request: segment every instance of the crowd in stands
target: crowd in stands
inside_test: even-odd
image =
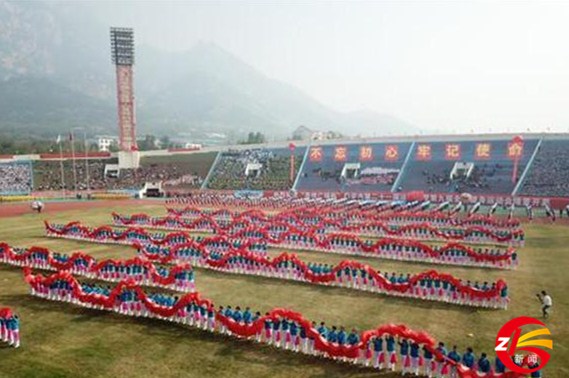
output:
[[[30,163],[0,163],[0,193],[29,193],[32,188],[32,171]]]
[[[291,188],[293,184],[290,179],[290,153],[285,153],[279,154],[274,151],[266,149],[249,149],[241,151],[230,151],[222,153],[219,159],[212,176],[208,183],[208,189],[240,189],[263,190],[287,190]],[[246,171],[248,164],[260,164],[261,168],[247,175]],[[295,161],[295,172],[299,172],[298,171],[302,162],[302,155],[297,154]]]
[[[502,177],[495,177],[498,172],[503,171],[507,168],[502,163],[485,163],[474,165],[472,171],[468,177],[462,176],[451,178],[451,173],[452,167],[445,168],[438,170],[423,169],[422,174],[425,181],[425,187],[427,192],[451,192],[460,193],[464,192],[479,193],[484,192],[491,193],[493,190],[493,185],[502,181]],[[508,168],[511,170],[511,166]]]
[[[87,189],[87,169],[83,160],[76,160],[75,165],[75,176],[74,174],[73,163],[70,159],[63,162],[63,182],[61,175],[61,161],[38,161],[34,162],[34,190],[41,191],[55,191],[64,189],[71,190],[83,190]],[[106,164],[116,163],[116,161],[106,160],[89,160],[88,166],[89,176],[89,187],[93,190],[102,190],[107,188],[107,183],[104,177],[104,169]],[[77,187],[75,187],[75,179],[76,177]]]
[[[109,164],[117,164],[116,158],[106,160],[89,160],[88,167],[89,182],[87,185],[87,169],[84,160],[75,160],[75,175],[71,159],[63,162],[64,181],[62,182],[60,161],[38,161],[34,163],[34,189],[38,191],[55,191],[64,189],[71,190],[84,190],[89,189],[93,190],[140,189],[144,186],[145,182],[162,182],[164,187],[189,188],[200,188],[209,167],[205,169],[205,175],[203,167],[195,165],[191,159],[184,160],[178,159],[173,161],[161,160],[155,162],[142,159],[140,169],[123,169],[117,174],[105,174],[105,166]]]
[[[569,140],[557,140],[555,141],[544,141],[541,146],[523,183],[523,185],[519,194],[541,196],[569,196]]]
[[[144,183],[149,182],[162,182],[165,187],[181,187],[200,188],[203,178],[191,173],[186,172],[176,164],[164,165],[154,164],[156,165],[142,166],[137,169],[122,169],[118,177],[106,177],[107,187],[111,189],[139,189],[143,187]]]

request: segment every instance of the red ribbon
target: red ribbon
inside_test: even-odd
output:
[[[195,243],[196,248],[203,248],[207,243],[222,241],[226,242],[230,239],[241,238],[248,241],[238,249],[243,250],[257,242],[267,242],[274,245],[285,243],[287,238],[293,235],[310,240],[318,248],[330,250],[334,248],[333,241],[341,241],[352,242],[363,253],[372,255],[379,254],[383,246],[404,247],[411,247],[416,248],[418,253],[423,253],[434,259],[442,260],[443,255],[452,250],[463,252],[472,260],[476,262],[484,262],[497,263],[501,261],[512,264],[515,250],[509,247],[505,252],[494,255],[493,254],[477,252],[470,247],[456,242],[449,243],[436,249],[427,244],[413,240],[403,239],[383,238],[372,244],[367,244],[357,236],[333,233],[324,235],[320,235],[315,232],[307,233],[302,232],[298,233],[284,232],[275,236],[266,231],[258,231],[253,227],[241,230],[230,236],[225,235],[205,239],[200,242],[195,242],[189,233],[181,231],[167,234],[163,239],[155,239],[151,233],[140,227],[132,227],[119,232],[107,226],[103,226],[93,229],[83,226],[77,222],[72,222],[66,225],[60,230],[45,222],[46,232],[60,236],[65,236],[72,232],[73,228],[78,229],[81,237],[88,240],[99,241],[99,236],[103,236],[116,241],[129,241],[133,243],[139,243],[142,238],[155,245],[163,245],[172,244],[171,241],[176,238],[184,239],[183,243]],[[135,233],[141,237],[134,240],[129,239],[129,234]],[[254,238],[247,235],[251,233],[259,233],[261,237]],[[230,251],[236,249],[229,247]]]
[[[443,361],[451,365],[457,365],[460,376],[466,378],[473,377],[468,370],[443,356],[435,347],[438,343],[428,333],[411,330],[407,326],[390,324],[380,326],[360,333],[360,341],[354,345],[340,345],[329,342],[320,335],[316,329],[312,327],[312,323],[301,314],[288,309],[276,308],[249,324],[239,323],[219,313],[215,309],[212,301],[202,298],[199,293],[184,294],[172,307],[155,305],[148,297],[141,287],[129,281],[122,281],[113,288],[108,296],[96,294],[84,293],[78,281],[69,272],[60,272],[47,277],[32,274],[30,268],[24,268],[25,281],[36,290],[43,286],[50,285],[57,281],[65,281],[69,286],[75,299],[83,303],[101,306],[108,309],[114,309],[120,302],[120,295],[123,290],[136,291],[136,298],[142,302],[147,310],[163,317],[170,317],[178,313],[183,308],[192,303],[205,307],[214,312],[216,321],[223,325],[234,334],[243,337],[250,337],[259,333],[264,329],[265,320],[277,321],[284,318],[294,321],[301,327],[305,329],[307,337],[313,339],[315,350],[323,352],[332,357],[344,357],[355,359],[368,349],[370,341],[375,337],[381,337],[387,335],[408,340],[421,345],[432,352],[436,361]],[[520,375],[508,374],[501,377],[514,378],[520,377]]]
[[[219,235],[205,238],[198,242],[189,233],[181,231],[166,234],[164,238],[155,238],[152,233],[141,227],[130,227],[123,230],[116,230],[109,226],[101,226],[96,228],[92,228],[84,226],[78,221],[70,222],[59,229],[45,220],[45,228],[48,235],[55,235],[59,237],[64,237],[74,235],[74,229],[78,233],[81,238],[95,242],[100,242],[102,237],[119,242],[119,241],[128,242],[128,244],[139,243],[144,239],[146,243],[159,246],[173,244],[173,240],[181,239],[185,243],[192,243],[195,248],[203,250],[209,245],[215,243],[227,243],[229,251],[237,249],[232,246],[230,238],[224,235]],[[254,244],[259,244],[248,238],[244,243],[240,245],[239,249],[248,249]],[[138,235],[138,238],[131,238],[132,233]]]
[[[90,255],[83,252],[75,252],[64,262],[59,261],[53,257],[53,253],[46,248],[33,246],[20,253],[15,252],[11,246],[5,243],[0,243],[0,258],[4,254],[4,259],[16,262],[22,262],[29,263],[28,260],[33,254],[42,254],[51,269],[59,271],[72,269],[75,265],[76,261],[81,260],[86,261],[86,268],[85,272],[94,274],[98,278],[102,278],[102,270],[107,266],[112,265],[116,267],[124,266],[125,267],[138,266],[147,269],[153,283],[166,286],[176,283],[176,275],[183,272],[191,272],[192,268],[190,264],[180,264],[169,268],[167,277],[158,273],[155,265],[151,262],[137,257],[127,260],[120,260],[110,259],[98,261]],[[30,264],[25,266],[32,267]]]
[[[499,298],[502,289],[507,286],[505,281],[501,279],[497,281],[495,287],[487,290],[482,290],[463,284],[461,280],[449,274],[440,273],[434,269],[413,275],[407,282],[399,284],[393,284],[376,270],[366,264],[351,260],[343,260],[327,273],[319,274],[314,273],[305,262],[298,258],[297,254],[282,253],[273,259],[244,250],[226,252],[220,259],[212,259],[208,251],[199,251],[206,267],[216,268],[231,269],[231,264],[230,260],[236,257],[240,257],[266,268],[275,268],[284,261],[296,266],[305,280],[314,283],[338,282],[337,272],[347,270],[362,270],[375,280],[377,286],[387,291],[405,293],[413,291],[415,285],[422,280],[428,279],[433,280],[439,280],[441,284],[445,282],[456,287],[457,291],[465,294],[474,299],[486,299]],[[167,263],[182,259],[178,251],[194,247],[191,244],[187,245],[181,244],[168,249],[166,256],[150,252],[144,249],[144,246],[138,245],[139,251],[149,260]]]
[[[390,211],[390,204],[374,208],[370,211],[362,210],[361,206],[350,206],[342,204],[323,206],[314,205],[308,206],[298,206],[288,209],[276,214],[269,213],[262,210],[253,208],[245,211],[233,211],[227,208],[212,210],[202,210],[198,207],[190,206],[181,208],[167,207],[168,215],[183,217],[199,217],[203,215],[214,217],[230,217],[234,220],[247,216],[253,215],[264,221],[288,216],[297,217],[318,217],[324,221],[336,219],[361,219],[365,221],[398,221],[420,223],[426,220],[436,223],[442,223],[449,226],[489,226],[510,229],[520,228],[521,222],[517,219],[501,219],[479,214],[473,214],[461,220],[442,212],[402,210]],[[197,203],[197,205],[206,205],[209,203]]]
[[[352,225],[345,225],[338,220],[325,218],[320,220],[317,225],[307,224],[305,220],[292,213],[289,218],[277,217],[269,220],[255,211],[250,213],[241,213],[227,225],[220,225],[212,215],[202,214],[195,219],[191,220],[178,215],[163,217],[152,217],[143,213],[127,216],[113,213],[114,225],[129,226],[135,225],[149,227],[171,228],[186,230],[210,230],[218,234],[231,234],[234,228],[241,228],[254,223],[260,223],[257,227],[257,231],[267,231],[275,227],[281,227],[291,232],[299,232],[312,233],[324,229],[328,230],[332,228],[337,231],[364,234],[381,232],[389,236],[404,236],[408,234],[428,235],[429,237],[450,240],[464,240],[473,235],[478,234],[492,241],[502,243],[516,241],[525,234],[521,229],[500,232],[491,230],[482,226],[471,226],[458,229],[459,233],[443,231],[428,222],[422,222],[399,226],[394,230],[389,223],[376,220],[367,221]]]

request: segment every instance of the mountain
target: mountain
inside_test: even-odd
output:
[[[304,94],[297,89],[267,77],[216,45],[201,43],[186,52],[177,54],[159,55],[163,60],[157,61],[151,66],[145,66],[145,50],[141,51],[136,79],[144,95],[144,102],[139,110],[145,114],[145,108],[152,110],[157,115],[148,114],[153,120],[158,121],[157,116],[169,115],[167,121],[178,124],[186,123],[190,127],[205,127],[221,131],[233,130],[242,132],[255,131],[263,131],[274,135],[287,136],[300,124],[307,124],[316,129],[327,129],[340,127],[337,114]],[[153,80],[155,88],[146,88],[145,79],[159,77],[161,80]]]
[[[0,83],[0,130],[5,132],[21,134],[26,133],[41,136],[51,136],[61,133],[66,133],[71,127],[88,126],[89,132],[94,134],[108,132],[108,126],[114,122],[115,107],[102,100],[72,90],[63,85],[46,78],[29,76],[9,78]]]
[[[286,138],[301,124],[316,130],[332,130],[347,135],[380,135],[394,130],[400,133],[414,129],[411,125],[394,117],[370,112],[340,113],[325,106],[296,88],[268,77],[223,49],[211,43],[199,43],[186,52],[169,52],[146,46],[136,46],[135,87],[139,133],[182,133],[191,135],[206,131],[240,136],[252,131],[260,131],[273,138]],[[116,133],[116,110],[114,70],[111,64],[108,42],[108,27],[68,3],[32,3],[0,0],[0,102],[0,131],[23,130],[49,135],[65,132],[71,126],[84,126],[96,133]]]

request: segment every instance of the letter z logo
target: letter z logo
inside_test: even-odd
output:
[[[510,339],[509,337],[498,337],[498,340],[496,340],[500,343],[495,347],[495,351],[507,351],[508,349],[507,345]]]

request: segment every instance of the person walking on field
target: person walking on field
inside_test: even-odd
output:
[[[537,296],[540,300],[542,304],[542,310],[543,316],[546,320],[549,316],[549,311],[552,306],[552,300],[551,296],[546,293],[546,291],[542,291],[541,294],[537,294]]]

